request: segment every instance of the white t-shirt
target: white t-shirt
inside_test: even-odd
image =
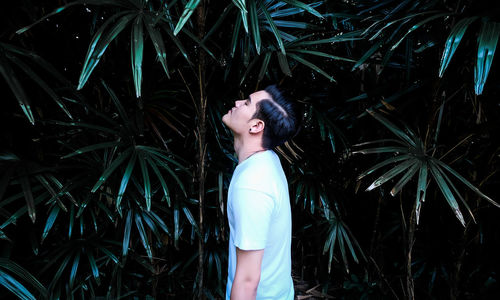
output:
[[[261,268],[261,276],[257,291],[257,300],[293,300],[294,296],[293,282],[291,276],[291,212],[287,181],[278,156],[271,149],[252,155],[237,166],[233,174],[229,188],[227,210],[230,229],[228,276],[226,291],[226,299],[230,299],[231,290],[234,278],[236,266],[236,247],[242,250],[257,250],[264,249],[264,253]]]

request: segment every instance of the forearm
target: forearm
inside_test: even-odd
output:
[[[241,280],[237,280],[235,277],[235,281],[233,283],[231,291],[231,300],[255,300],[257,292],[258,282],[247,281]]]

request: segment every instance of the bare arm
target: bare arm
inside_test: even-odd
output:
[[[236,247],[236,259],[237,259],[235,275],[231,291],[231,300],[252,300],[256,299],[257,289],[260,280],[261,270],[261,266],[264,250],[241,250]]]

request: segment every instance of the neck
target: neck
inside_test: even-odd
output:
[[[262,147],[260,139],[259,141],[247,140],[245,141],[235,136],[234,141],[234,149],[238,158],[238,163],[240,164],[241,163],[252,155],[259,152],[265,151],[266,149]]]

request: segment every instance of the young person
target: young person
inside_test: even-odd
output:
[[[272,149],[280,145],[296,133],[296,117],[293,104],[286,99],[275,85],[248,95],[248,99],[234,101],[236,105],[223,116],[222,120],[232,132],[234,137],[234,147],[239,163],[234,171],[228,193],[227,212],[230,230],[228,276],[226,291],[226,300],[264,299],[269,300],[294,300],[293,282],[291,276],[291,215],[288,185],[279,158]]]

